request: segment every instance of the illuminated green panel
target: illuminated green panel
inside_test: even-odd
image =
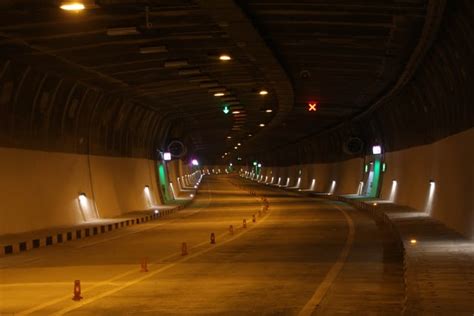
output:
[[[374,163],[374,169],[372,185],[370,194],[368,195],[375,198],[377,195],[380,177],[381,169],[381,163],[379,159],[376,159]]]
[[[169,193],[167,184],[167,180],[166,171],[164,165],[160,164],[158,164],[159,184],[161,192],[165,202],[172,200]]]

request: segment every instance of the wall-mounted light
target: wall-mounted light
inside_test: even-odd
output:
[[[155,209],[154,212],[154,214],[159,214],[159,210]]]
[[[79,194],[79,200],[81,203],[81,204],[86,202],[87,200],[86,194],[82,192]]]
[[[431,215],[434,197],[435,189],[435,184],[434,180],[431,179],[429,182],[429,190],[426,202],[425,208],[425,212]]]
[[[392,180],[392,184],[390,192],[389,199],[392,202],[396,201],[395,200],[396,195],[397,187],[398,184],[396,180]]]
[[[199,164],[198,160],[196,159],[192,159],[191,164],[194,166],[198,166]]]
[[[333,194],[335,190],[336,182],[334,179],[331,184],[330,190],[329,193],[331,195]]]

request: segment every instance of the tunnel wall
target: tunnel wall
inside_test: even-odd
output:
[[[470,130],[451,136],[431,144],[385,153],[384,158],[387,168],[383,176],[380,198],[389,199],[392,188],[392,181],[397,180],[397,187],[394,198],[394,203],[408,206],[420,211],[425,211],[438,220],[469,238],[474,238],[474,199],[472,192],[474,193],[472,163],[474,159],[474,128]],[[323,192],[329,192],[332,180],[336,181],[334,194],[355,194],[363,178],[364,158],[355,158],[346,161],[331,163],[306,164],[284,167],[264,167],[262,171],[263,176],[275,176],[275,184],[278,177],[282,177],[283,186],[288,176],[292,178],[290,186],[295,186],[298,170],[302,170],[301,188],[306,189],[310,187],[311,179],[316,178],[316,191]],[[432,202],[431,210],[427,209],[430,186],[430,180],[435,181],[435,189]]]
[[[0,173],[2,177],[0,184],[0,198],[2,202],[0,209],[0,235],[41,229],[55,226],[70,225],[82,223],[86,220],[93,220],[100,218],[117,216],[127,211],[142,210],[150,207],[145,196],[144,188],[146,184],[150,186],[150,195],[154,203],[159,201],[159,196],[156,190],[156,174],[153,161],[147,159],[106,157],[6,148],[0,148]],[[85,207],[80,208],[78,196],[82,191],[86,194],[87,200]]]

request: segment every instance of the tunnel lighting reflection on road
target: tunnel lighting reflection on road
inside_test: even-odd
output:
[[[73,11],[77,12],[81,11],[85,9],[85,5],[83,3],[77,2],[66,2],[62,4],[61,4],[60,8],[63,10],[68,11]]]
[[[312,179],[311,186],[310,185],[310,190],[313,191],[315,190],[316,180],[317,179]]]
[[[393,179],[391,189],[390,191],[389,200],[392,202],[396,201],[395,200],[397,188],[397,182],[398,181],[394,180]]]
[[[435,189],[435,182],[432,180],[430,180],[429,185],[429,190],[426,202],[425,208],[425,212],[431,215],[433,204]]]
[[[277,185],[280,185],[281,181],[281,177],[279,177],[278,180]]]
[[[299,188],[301,184],[301,177],[298,177],[296,185],[296,188]]]
[[[286,185],[284,186],[288,187],[290,183],[290,177],[287,177]]]

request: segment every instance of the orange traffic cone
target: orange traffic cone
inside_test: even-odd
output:
[[[187,244],[188,243],[184,242],[182,244],[182,254],[180,255],[184,256],[188,254],[187,248]]]
[[[74,283],[73,297],[72,300],[77,301],[81,300],[83,297],[81,295],[81,289],[80,280],[75,280]]]
[[[148,272],[147,265],[147,258],[143,258],[141,264],[141,272]]]

